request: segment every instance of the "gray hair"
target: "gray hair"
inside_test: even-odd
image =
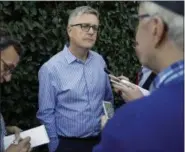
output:
[[[68,20],[68,25],[72,24],[74,18],[78,16],[80,16],[84,14],[92,14],[96,16],[97,16],[98,20],[99,19],[99,15],[98,11],[88,6],[80,6],[82,7],[78,7],[71,12]]]
[[[184,36],[183,32],[184,32],[183,20],[183,16],[181,16],[170,11],[154,3],[150,2],[142,2],[140,5],[140,7],[150,15],[156,15],[161,17],[167,25],[168,27],[168,37],[172,40],[174,41],[177,46],[178,47],[182,50],[184,50]]]

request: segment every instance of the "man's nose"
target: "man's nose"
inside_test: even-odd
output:
[[[11,80],[12,74],[10,74],[5,76],[4,75],[4,79],[7,83],[8,82]]]
[[[95,32],[91,26],[88,32],[90,34],[94,34]]]

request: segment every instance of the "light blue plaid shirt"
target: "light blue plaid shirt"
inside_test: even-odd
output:
[[[182,61],[179,61],[173,64],[158,74],[153,83],[153,87],[156,89],[161,87],[162,86],[167,84],[174,80],[179,78],[180,77],[184,77],[184,60],[180,60]]]
[[[60,52],[54,56],[40,68],[39,73],[39,109],[37,113],[38,118],[46,127],[49,136],[51,141],[49,145],[50,152],[53,152],[57,148],[59,140],[58,139],[58,135],[70,137],[76,137],[81,138],[90,136],[94,136],[99,134],[101,130],[101,123],[100,119],[103,112],[102,100],[113,100],[113,96],[108,75],[104,72],[104,68],[106,65],[102,57],[98,53],[90,51],[87,59],[84,63],[78,59],[69,51],[67,46],[65,46],[63,51]]]
[[[4,137],[6,134],[6,132],[4,120],[2,115],[0,112],[0,152],[4,152]]]

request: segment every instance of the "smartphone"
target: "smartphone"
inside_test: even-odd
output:
[[[105,67],[104,70],[107,74],[111,74],[111,71],[109,70]]]
[[[114,109],[113,104],[109,101],[103,101],[103,104],[104,112],[108,119],[112,118],[114,114]]]
[[[111,80],[111,82],[115,82],[119,83],[121,80],[117,78],[117,77],[110,73],[112,73],[112,72],[106,68],[104,68],[104,70],[109,76]]]

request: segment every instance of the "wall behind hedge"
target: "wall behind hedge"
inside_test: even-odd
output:
[[[138,4],[134,2],[84,2],[35,2],[37,1],[29,2],[4,2],[0,1],[0,27],[5,27],[10,32],[12,36],[19,40],[23,45],[25,52],[24,57],[14,73],[11,83],[1,86],[2,93],[1,96],[2,106],[1,110],[5,118],[7,124],[20,126],[21,128],[26,129],[36,126],[39,124],[35,116],[36,115],[38,99],[37,97],[38,93],[38,71],[41,65],[51,57],[62,49],[67,39],[66,32],[66,27],[69,11],[78,6],[85,5],[89,5],[99,10],[101,23],[99,35],[96,45],[94,49],[105,57],[110,70],[116,75],[120,75],[122,73],[134,81],[135,79],[135,74],[139,67],[138,61],[136,57],[133,45],[134,40],[136,20],[133,16],[137,11]],[[117,100],[117,106],[120,104]]]

